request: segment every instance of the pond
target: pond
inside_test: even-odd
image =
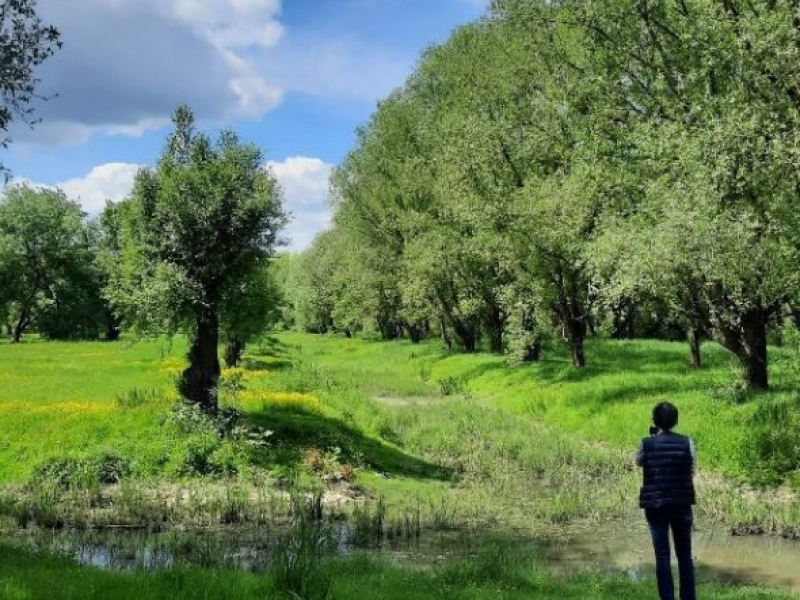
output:
[[[40,532],[16,539],[34,549],[48,549],[71,557],[80,563],[106,569],[122,570],[167,568],[174,565],[220,566],[258,571],[268,568],[275,550],[286,531],[279,528],[241,528],[202,532],[150,533],[122,531],[70,532]],[[642,518],[612,525],[606,530],[572,530],[556,538],[503,540],[503,544],[534,552],[551,571],[558,575],[569,576],[588,570],[627,574],[632,580],[653,576],[654,562],[648,531]],[[773,537],[736,537],[722,529],[702,526],[694,534],[694,547],[699,579],[741,584],[759,584],[800,593],[800,543]],[[326,527],[326,541],[334,551],[344,554],[365,550],[402,562],[430,565],[447,557],[468,556],[487,541],[483,534],[462,532],[434,533],[423,532],[419,538],[373,541],[364,549],[364,540],[357,541],[348,523],[338,522]]]

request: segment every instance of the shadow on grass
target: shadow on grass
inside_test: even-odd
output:
[[[267,410],[247,413],[246,417],[251,424],[261,429],[272,431],[274,448],[277,452],[279,462],[285,467],[294,467],[301,462],[304,451],[311,448],[327,451],[339,448],[342,461],[365,465],[386,473],[426,479],[448,480],[452,478],[452,473],[449,469],[424,461],[380,440],[368,436],[340,420],[294,407],[271,407]]]
[[[290,347],[276,338],[271,336],[263,337],[256,346],[248,350],[248,354],[256,356],[276,357],[280,357],[286,354],[290,349]]]
[[[292,365],[290,360],[282,358],[267,358],[269,359],[247,357],[242,361],[242,365],[245,370],[252,371],[282,371],[290,369]]]
[[[715,345],[705,345],[703,351],[704,366],[698,370],[689,366],[688,345],[681,343],[655,342],[649,343],[645,340],[588,340],[586,346],[587,366],[581,369],[574,368],[569,357],[563,347],[553,347],[541,362],[534,366],[537,371],[537,376],[547,383],[577,383],[590,381],[597,376],[613,374],[620,375],[651,375],[663,378],[669,377],[694,380],[695,388],[700,380],[706,379],[712,370],[725,367],[730,364],[731,358],[729,354]]]

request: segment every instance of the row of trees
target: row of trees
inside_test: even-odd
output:
[[[240,141],[233,132],[223,132],[216,141],[195,130],[194,117],[187,107],[178,107],[174,117],[175,128],[156,167],[139,171],[130,198],[118,204],[109,203],[97,219],[87,220],[79,205],[57,190],[17,186],[7,188],[0,203],[0,313],[5,315],[14,342],[30,327],[49,338],[118,338],[122,326],[140,334],[189,332],[191,340],[188,369],[182,374],[179,386],[184,396],[209,411],[216,410],[216,388],[220,370],[218,347],[224,343],[226,362],[232,367],[240,360],[246,344],[279,318],[279,293],[270,270],[273,249],[286,218],[281,206],[281,191],[257,147]]]
[[[741,360],[749,387],[768,388],[767,333],[797,305],[800,240],[800,83],[800,20],[793,0],[583,0],[577,1],[495,0],[486,18],[458,30],[446,44],[429,49],[404,87],[382,102],[332,181],[336,225],[286,268],[286,287],[297,327],[351,332],[374,322],[386,339],[405,334],[415,340],[435,329],[445,341],[473,352],[482,338],[493,352],[508,352],[521,360],[538,360],[547,337],[561,337],[568,343],[576,367],[585,365],[584,338],[603,328],[618,336],[645,334],[689,339],[693,365],[701,366],[700,341],[711,335]]]

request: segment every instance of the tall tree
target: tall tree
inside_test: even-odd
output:
[[[223,132],[215,144],[204,134],[196,132],[194,116],[187,106],[176,108],[173,120],[175,128],[155,169],[143,169],[136,177],[130,206],[123,212],[123,264],[110,283],[107,292],[121,312],[135,324],[148,328],[164,326],[174,330],[187,325],[191,336],[188,367],[183,373],[178,387],[184,397],[211,413],[217,409],[216,387],[220,371],[218,348],[224,309],[249,296],[248,285],[257,269],[266,267],[285,219],[281,204],[281,191],[272,173],[264,167],[262,153],[256,146],[242,143],[233,131]]]

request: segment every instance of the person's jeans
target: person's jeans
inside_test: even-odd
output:
[[[693,524],[692,510],[690,506],[677,506],[657,509],[646,509],[645,513],[650,529],[655,552],[657,581],[660,600],[674,600],[674,586],[670,562],[671,558],[669,532],[672,531],[679,572],[680,588],[680,600],[696,600],[694,567],[691,546],[691,536]]]

